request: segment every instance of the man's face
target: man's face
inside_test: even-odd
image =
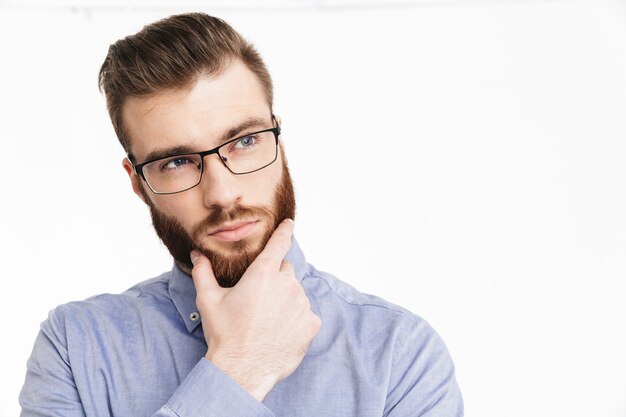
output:
[[[204,171],[199,185],[184,192],[168,195],[155,195],[134,171],[129,161],[124,160],[124,166],[130,177],[134,191],[149,205],[155,230],[181,268],[189,272],[191,268],[189,253],[194,248],[204,253],[210,260],[217,279],[222,286],[233,286],[264,247],[271,234],[284,218],[293,218],[295,214],[295,197],[281,143],[278,159],[271,165],[259,171],[242,175],[233,175],[222,163],[215,153],[204,158]],[[156,152],[164,154],[184,148],[194,153],[214,148],[225,140],[273,127],[270,110],[260,83],[254,74],[241,62],[235,61],[218,75],[201,77],[190,88],[164,91],[152,96],[128,99],[123,108],[123,116],[133,155],[138,162],[143,162]]]

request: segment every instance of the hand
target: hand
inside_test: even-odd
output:
[[[285,220],[275,230],[264,249],[253,262],[235,286],[231,288],[221,288],[215,278],[209,260],[197,252],[192,252],[193,268],[192,275],[197,294],[196,303],[201,315],[204,335],[208,346],[206,357],[261,402],[278,381],[287,377],[299,366],[312,340],[319,331],[322,322],[311,310],[309,301],[300,282],[295,278],[293,266],[284,259],[290,247],[293,228],[293,220]]]

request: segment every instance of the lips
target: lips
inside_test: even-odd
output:
[[[245,221],[243,222],[239,222],[233,223],[223,226],[208,233],[210,237],[223,242],[233,242],[241,240],[249,236],[253,232],[257,225],[258,221]]]

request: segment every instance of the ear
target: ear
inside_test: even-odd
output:
[[[274,119],[275,117],[277,124],[278,122],[278,126],[282,127],[282,123],[283,121],[282,117],[275,115],[274,114]],[[284,148],[284,143],[282,139],[282,131],[281,134],[279,138],[279,146],[282,148]]]
[[[140,183],[141,179],[137,174],[134,169],[132,164],[128,158],[124,158],[122,162],[123,167],[129,176],[133,190],[133,191],[141,200],[145,202],[144,197],[140,189],[141,185]]]

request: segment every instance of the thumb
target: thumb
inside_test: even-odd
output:
[[[209,259],[198,251],[194,250],[190,253],[190,257],[194,266],[192,270],[192,278],[197,294],[206,294],[220,292],[224,289],[218,284],[216,279]]]

